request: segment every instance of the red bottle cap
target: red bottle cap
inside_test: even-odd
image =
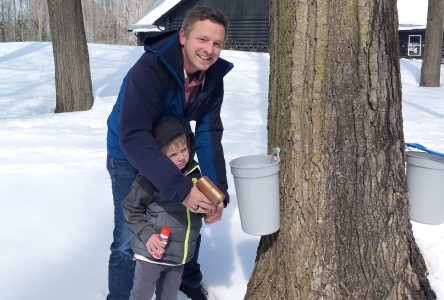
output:
[[[164,237],[168,237],[169,236],[171,231],[170,231],[169,227],[165,226],[166,227],[163,227],[161,231],[161,235],[166,236]]]

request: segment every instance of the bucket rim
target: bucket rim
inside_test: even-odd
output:
[[[240,169],[258,169],[271,167],[276,165],[280,163],[280,160],[275,158],[275,156],[267,154],[259,154],[255,155],[247,155],[238,157],[231,160],[230,159],[229,165],[232,167]],[[254,165],[244,166],[236,165],[236,161],[247,158],[253,158],[256,157],[268,157],[274,160],[275,161],[270,162],[269,164],[260,166]]]
[[[414,157],[415,158],[426,159],[442,163],[444,163],[444,158],[430,153],[419,151],[407,151],[405,152],[406,156]]]

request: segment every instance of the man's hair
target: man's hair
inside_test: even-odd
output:
[[[227,32],[228,22],[226,18],[223,13],[218,10],[205,6],[196,6],[189,10],[184,19],[181,27],[185,30],[185,35],[188,36],[191,31],[193,26],[196,21],[200,21],[209,20],[213,22],[224,26],[225,30],[225,35]]]
[[[184,133],[175,137],[161,148],[161,150],[164,154],[169,148],[169,147],[173,145],[177,147],[184,145],[187,145],[188,148],[187,135]]]

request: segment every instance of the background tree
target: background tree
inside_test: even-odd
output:
[[[85,110],[89,110],[93,104],[93,98],[90,69],[89,66],[89,58],[84,27],[81,2],[76,0],[47,0],[53,48],[55,67],[56,97],[56,107],[55,112],[68,112]]]
[[[6,38],[6,18],[7,14],[6,13],[5,0],[0,0],[0,36],[0,40],[4,41]]]
[[[127,31],[129,25],[136,22],[147,13],[150,7],[154,4],[155,0],[81,0],[87,41],[94,43],[125,44],[136,44],[136,39],[133,34]],[[50,41],[50,32],[48,22],[48,14],[46,0],[0,0],[0,42],[23,41]]]
[[[442,50],[444,15],[444,0],[428,0],[428,8],[426,32],[424,52],[424,56],[421,68],[420,86],[429,87],[440,87],[440,81],[441,57]]]
[[[16,1],[14,0],[12,0],[12,7],[13,15],[12,13],[13,19],[13,24],[12,31],[13,41],[16,41],[16,36],[17,26],[16,26],[18,22],[17,21],[17,16]]]
[[[398,48],[396,1],[330,0],[325,1],[309,0],[270,0],[270,84],[268,117],[269,149],[274,146],[281,147],[280,195],[281,199],[281,227],[278,233],[261,237],[256,260],[256,265],[248,285],[246,299],[433,299],[435,296],[426,277],[426,267],[414,239],[409,218],[408,194],[404,169],[403,135],[401,111],[401,90]]]

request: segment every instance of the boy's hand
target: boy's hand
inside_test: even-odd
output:
[[[206,214],[204,218],[205,224],[209,225],[210,224],[214,223],[221,220],[224,208],[224,203],[222,202],[216,207],[216,212],[215,210],[214,214]]]
[[[184,206],[188,208],[192,212],[197,213],[212,214],[216,211],[216,207],[212,202],[212,201],[205,197],[203,193],[200,192],[198,188],[194,185],[193,186],[190,192],[182,203]]]
[[[153,253],[155,252],[158,253],[154,255],[156,255],[163,254],[165,251],[165,249],[164,249],[166,245],[160,241],[159,234],[153,234],[148,240],[146,243],[146,247],[149,253],[153,256],[154,256]]]

